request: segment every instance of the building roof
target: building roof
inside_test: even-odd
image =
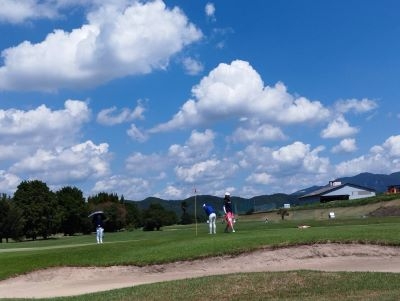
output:
[[[359,185],[348,183],[343,183],[345,184],[335,185],[328,185],[316,190],[309,193],[305,195],[299,197],[299,198],[303,198],[317,196],[321,196],[329,192],[333,192],[334,191],[342,188],[346,186],[357,188],[368,191],[375,192],[375,189],[367,188],[369,187],[364,187]]]

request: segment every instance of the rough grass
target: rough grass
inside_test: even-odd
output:
[[[400,280],[400,275],[387,273],[336,273],[309,271],[294,271],[293,272],[253,273],[234,274],[222,276],[212,276],[193,279],[166,282],[116,290],[106,292],[73,297],[46,299],[44,300],[75,301],[115,301],[142,300],[146,301],[185,300],[197,301],[204,300],[324,300],[329,301],[346,300],[350,301],[359,300],[367,301],[372,300],[397,300],[400,293],[400,288],[398,284]]]
[[[331,210],[330,208],[307,210],[301,215],[297,211],[286,220],[281,221],[279,216],[274,212],[275,219],[268,223],[264,223],[264,214],[252,219],[247,216],[240,216],[236,225],[237,232],[233,234],[222,234],[223,224],[217,224],[218,234],[211,238],[206,224],[183,226],[164,227],[163,231],[151,232],[138,231],[106,234],[104,244],[100,246],[96,244],[94,235],[85,236],[63,237],[42,241],[0,244],[0,279],[42,268],[53,266],[102,266],[131,264],[142,265],[228,254],[238,254],[259,248],[266,245],[275,246],[331,242],[350,242],[373,243],[400,246],[399,217],[362,217],[374,207],[383,205],[372,203],[352,208],[338,208],[334,210],[338,217],[331,221],[317,210]],[[206,277],[195,279],[167,282],[75,297],[47,299],[46,300],[193,300],[387,300],[398,300],[400,275],[384,273],[333,273],[301,271],[276,273],[253,273]],[[306,231],[297,230],[297,224],[307,224],[312,226]],[[388,205],[400,200],[392,200],[383,204]]]
[[[337,201],[336,203],[342,203],[342,206],[336,207],[329,207],[334,205],[335,201],[330,204],[318,204],[314,206],[317,208],[312,208],[311,205],[298,208],[293,208],[289,209],[289,215],[285,216],[285,220],[292,220],[296,221],[309,220],[328,220],[329,212],[335,212],[335,216],[340,219],[353,218],[366,218],[373,212],[381,208],[393,207],[400,208],[400,199],[396,198],[383,201],[370,200],[370,202],[363,201],[360,205],[347,206],[349,205],[345,201]],[[281,221],[281,216],[275,211],[257,213],[250,215],[239,216],[241,220],[250,220],[265,221],[266,217],[270,222]],[[386,215],[391,215],[388,211]]]

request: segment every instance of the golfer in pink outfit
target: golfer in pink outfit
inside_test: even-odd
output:
[[[223,208],[225,215],[225,219],[227,223],[227,225],[225,229],[225,232],[229,232],[229,228],[233,231],[231,232],[235,232],[233,225],[234,215],[232,209],[232,204],[230,198],[230,193],[228,192],[226,192],[224,197],[224,201]]]

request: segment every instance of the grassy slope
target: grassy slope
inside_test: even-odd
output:
[[[285,220],[299,221],[310,220],[327,220],[329,212],[335,212],[335,216],[340,219],[351,218],[361,218],[366,217],[370,213],[381,207],[400,207],[400,199],[391,200],[380,202],[373,202],[365,205],[345,207],[340,207],[313,209],[309,209],[289,210],[289,216],[285,217]],[[279,221],[282,217],[275,211],[270,211],[272,212],[257,213],[250,215],[246,216],[246,215],[240,217],[240,219],[245,220],[265,221],[266,217],[270,221]]]
[[[6,244],[0,244],[0,279],[21,273],[50,266],[134,264],[140,265],[231,253],[240,253],[266,245],[280,245],[335,241],[349,242],[354,241],[400,245],[400,237],[398,233],[400,218],[359,218],[382,206],[400,206],[400,200],[393,200],[382,203],[374,203],[353,207],[326,208],[292,211],[284,222],[276,212],[268,213],[272,222],[264,224],[266,213],[239,217],[235,234],[221,234],[211,239],[207,234],[207,224],[197,224],[197,237],[195,225],[167,227],[161,232],[146,232],[140,231],[106,234],[104,246],[94,244],[94,236],[77,236],[41,241]],[[56,300],[164,300],[168,299],[181,300],[206,300],[210,298],[216,300],[266,300],[266,295],[271,300],[397,300],[400,292],[398,286],[400,275],[383,273],[340,273],[300,272],[282,273],[256,273],[211,277],[149,285],[71,298],[62,298]],[[301,223],[312,224],[311,228],[306,231],[299,231],[296,226]],[[334,211],[338,218],[334,220],[328,220],[328,211]],[[223,296],[226,290],[232,291],[229,298]],[[219,223],[218,228],[221,233],[224,225]]]

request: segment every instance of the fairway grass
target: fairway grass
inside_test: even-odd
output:
[[[164,227],[163,231],[145,232],[138,230],[130,232],[105,233],[105,244],[96,245],[94,235],[66,237],[41,241],[0,244],[0,279],[5,279],[16,275],[50,267],[65,266],[94,266],[135,265],[140,266],[232,254],[236,255],[268,246],[276,247],[283,246],[331,242],[348,243],[367,243],[400,246],[400,218],[352,218],[329,220],[278,221],[269,223],[239,219],[236,225],[236,233],[222,233],[224,224],[217,224],[217,235],[209,236],[207,224]],[[337,273],[297,271],[295,272],[263,273],[254,273],[206,277],[181,281],[173,281],[75,297],[52,299],[57,300],[224,300],[385,300],[398,300],[400,275],[385,273]],[[298,223],[310,225],[309,229],[297,229]],[[225,291],[232,291],[229,297],[225,296]]]
[[[382,273],[327,272],[307,271],[293,271],[289,272],[259,273],[244,273],[219,276],[211,276],[192,279],[165,282],[109,291],[105,292],[72,297],[67,297],[43,299],[34,299],[38,300],[77,301],[108,301],[151,300],[157,301],[174,300],[241,300],[245,301],[250,300],[324,300],[329,301],[346,300],[351,301],[358,300],[362,301],[379,300],[397,300],[400,295],[400,288],[398,284],[400,280],[400,274]],[[11,300],[26,300],[24,299],[7,299]]]

